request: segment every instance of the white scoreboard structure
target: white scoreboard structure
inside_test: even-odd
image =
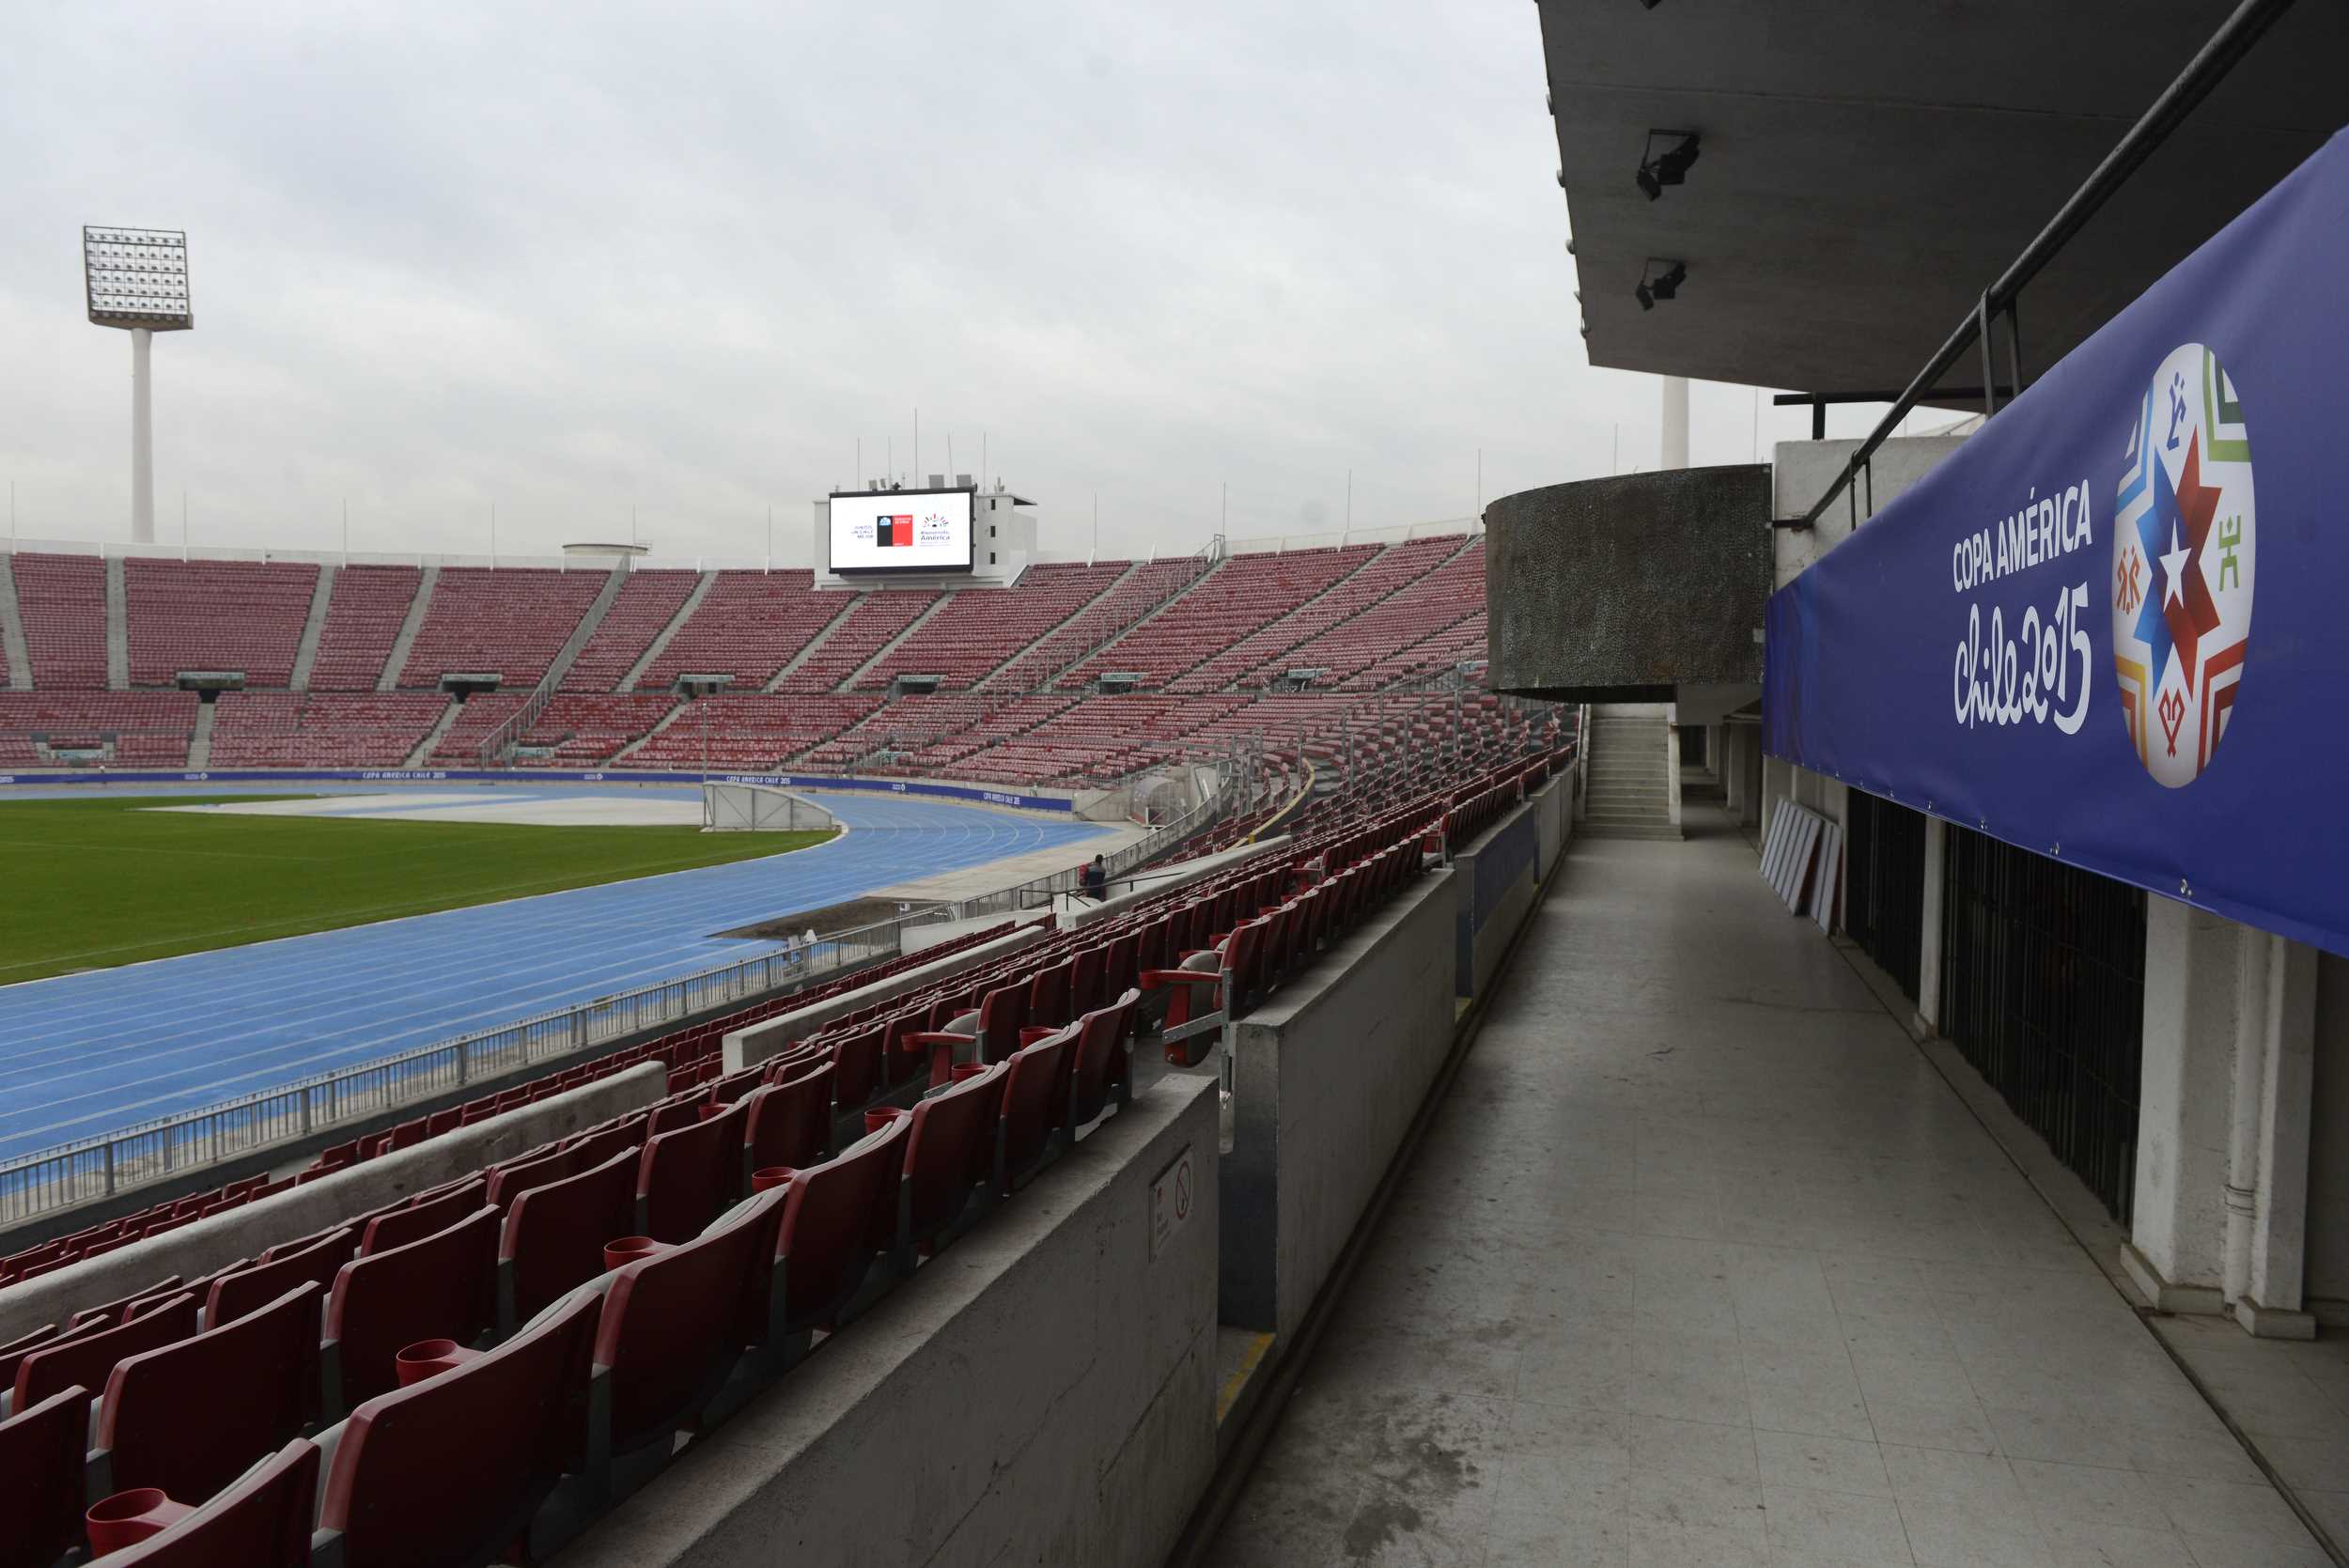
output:
[[[835,491],[815,505],[815,551],[817,585],[873,587],[896,580],[912,586],[998,586],[1010,584],[1035,556],[1035,521],[1018,513],[1034,505],[1000,486],[984,492],[964,474],[952,486],[934,474],[927,488]]]

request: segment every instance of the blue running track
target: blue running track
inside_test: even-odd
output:
[[[1097,837],[1099,829],[908,797],[812,792],[851,830],[838,840],[794,853],[0,987],[0,1161],[313,1075],[754,955],[771,944],[714,937],[712,933],[853,898],[897,883]]]

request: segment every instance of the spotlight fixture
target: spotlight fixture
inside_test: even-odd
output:
[[[1652,310],[1657,302],[1674,299],[1687,275],[1685,263],[1677,259],[1649,258],[1634,292],[1643,311]]]
[[[1635,174],[1635,184],[1652,201],[1659,198],[1664,188],[1684,183],[1688,170],[1698,158],[1701,139],[1699,133],[1686,131],[1654,130],[1648,132],[1641,163]],[[1672,143],[1658,153],[1657,144],[1660,137]]]

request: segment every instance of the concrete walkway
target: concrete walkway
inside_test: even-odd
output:
[[[1209,1560],[1221,1568],[1374,1563],[1728,1568],[2320,1568],[2329,1560],[2106,1278],[1832,945],[1773,903],[1747,846],[1711,808],[1692,813],[1688,842],[1579,841],[1502,985],[1482,1034]]]

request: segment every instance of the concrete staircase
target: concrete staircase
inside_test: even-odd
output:
[[[110,691],[126,691],[130,687],[127,632],[127,605],[123,559],[117,556],[104,560],[104,594],[107,660],[107,686]]]
[[[1590,768],[1585,817],[1578,831],[1595,837],[1656,839],[1679,839],[1683,831],[1672,819],[1668,771],[1670,740],[1666,719],[1653,705],[1630,705],[1624,707],[1594,706],[1588,750]]]
[[[187,768],[198,770],[209,768],[217,706],[207,701],[198,706],[187,758]]]
[[[1117,590],[1143,567],[1144,562],[1137,558],[1097,593],[1036,638],[1033,645],[1039,646],[1049,642],[1064,629],[1079,619]],[[971,691],[986,691],[1027,650],[1019,650],[996,670],[973,684]]]
[[[296,691],[307,691],[337,570],[335,563],[321,563],[312,602],[307,616],[289,679],[289,687]]]
[[[413,749],[402,764],[403,769],[424,768],[440,742],[460,715],[463,705],[452,698],[448,700],[440,717]]]
[[[29,659],[13,577],[11,556],[0,551],[0,655],[5,655],[5,673],[8,690],[27,691],[32,687]]]
[[[649,730],[620,747],[602,766],[607,767],[614,766],[645,746],[655,736],[667,729],[692,709],[693,702],[680,701],[661,715],[660,719]]]
[[[379,677],[377,691],[383,692],[395,691],[413,644],[426,616],[440,567],[436,564],[425,567],[416,593]]]
[[[940,593],[930,605],[835,686],[834,691],[841,693],[854,692],[861,678],[879,664],[953,601],[955,589]]]
[[[790,675],[842,626],[855,608],[867,597],[862,591],[842,594],[845,602],[840,610],[786,662],[762,687],[762,691],[776,692],[785,680]]]
[[[1097,656],[1104,655],[1132,633],[1171,610],[1218,573],[1230,558],[1226,557],[1216,562],[1147,612],[1104,641],[1069,660],[1050,675],[1038,687],[1039,691],[1058,691],[1058,682],[1071,672]]]
[[[695,585],[672,617],[617,684],[614,691],[624,693],[636,691],[638,683],[697,609],[719,579],[715,569],[701,572]]]
[[[568,671],[599,627],[626,582],[628,571],[624,561],[614,565],[599,593],[556,655],[537,685],[537,691],[547,695],[558,691]]]

